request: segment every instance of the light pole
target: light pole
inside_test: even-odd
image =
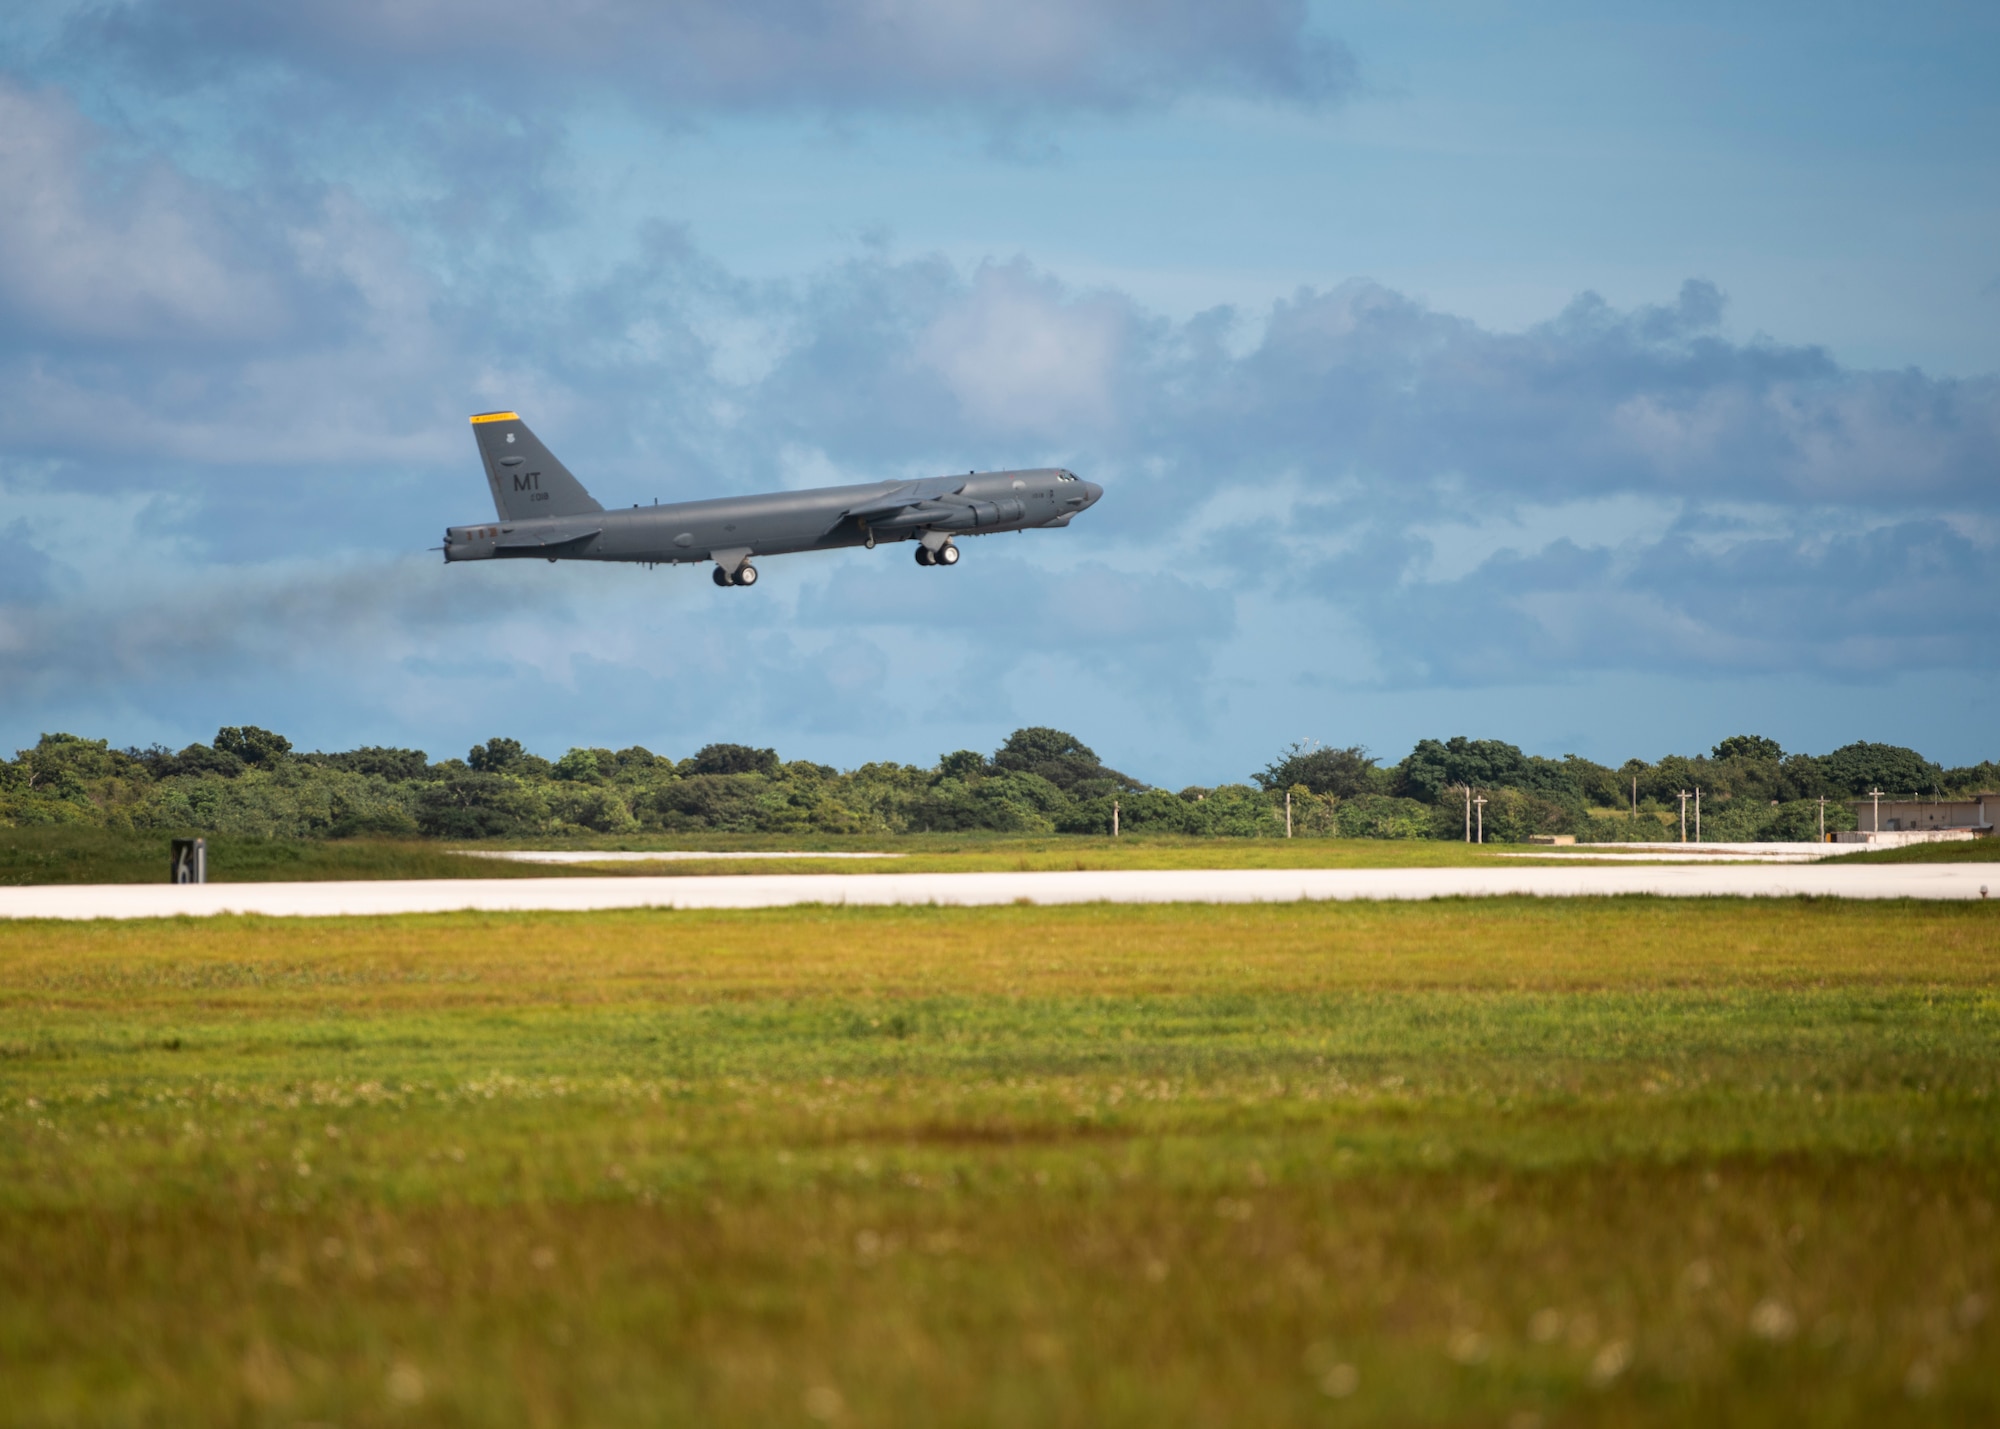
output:
[[[1818,798],[1819,810],[1819,837],[1821,842],[1825,842],[1825,814],[1826,796],[1822,795]]]
[[[1873,788],[1868,791],[1872,801],[1871,832],[1879,832],[1879,799],[1883,792],[1878,788]]]
[[[1477,842],[1483,845],[1483,807],[1487,800],[1481,795],[1473,800],[1477,813]]]
[[[1464,841],[1468,843],[1472,842],[1472,829],[1471,825],[1472,815],[1472,792],[1467,784],[1461,787],[1465,798],[1465,830]]]
[[[1289,840],[1293,835],[1292,793],[1288,787],[1285,798],[1285,822],[1286,836]]]
[[[1687,841],[1687,802],[1692,795],[1684,789],[1679,791],[1677,796],[1680,802],[1680,840],[1684,845]]]
[[[1118,837],[1120,833],[1120,810],[1119,801],[1114,800],[1112,827],[1111,831],[1114,838]]]
[[[1701,842],[1701,791],[1698,785],[1695,794],[1695,842]]]

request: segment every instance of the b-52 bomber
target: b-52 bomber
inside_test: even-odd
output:
[[[1058,468],[991,472],[711,499],[605,510],[513,412],[491,412],[470,419],[496,507],[497,521],[447,528],[443,550],[447,562],[503,558],[575,559],[649,564],[713,563],[717,586],[752,586],[759,579],[752,557],[912,540],[918,565],[951,566],[958,562],[957,536],[1064,526],[1103,495],[1101,487]]]

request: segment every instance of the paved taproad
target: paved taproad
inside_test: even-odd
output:
[[[1981,899],[2000,878],[1996,864],[1835,866],[1635,866],[1267,870],[1076,871],[851,875],[813,874],[670,877],[15,887],[0,889],[0,917],[81,919],[256,914],[283,916],[383,915],[459,911],[583,911],[627,908],[748,909],[803,905],[975,905],[1087,903],[1268,902],[1307,900],[1411,900],[1518,895],[1561,897],[1612,895]]]

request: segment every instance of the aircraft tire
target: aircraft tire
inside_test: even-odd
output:
[[[735,577],[735,584],[745,587],[753,586],[758,578],[758,573],[755,567],[746,563],[739,568]]]
[[[946,566],[954,565],[958,562],[960,554],[955,545],[947,543],[934,554],[934,563]]]
[[[915,551],[914,556],[916,563],[920,566],[930,566],[935,564],[933,553],[926,547],[919,544]]]
[[[732,583],[729,574],[719,565],[713,569],[712,575],[715,584],[720,587],[727,587]]]

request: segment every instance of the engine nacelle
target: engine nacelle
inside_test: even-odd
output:
[[[1024,509],[1020,499],[1011,497],[995,501],[972,501],[955,509],[952,514],[942,519],[932,519],[924,523],[935,527],[956,529],[990,527],[1018,521],[1022,518]]]

